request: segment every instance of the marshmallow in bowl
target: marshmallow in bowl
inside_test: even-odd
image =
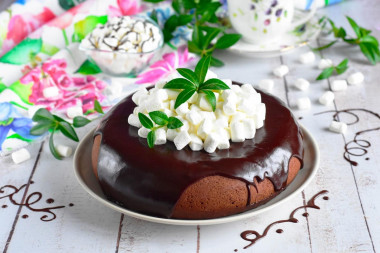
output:
[[[139,128],[138,133],[140,137],[146,138],[148,130],[142,127],[138,119],[138,113],[141,112],[149,117],[149,112],[159,110],[182,121],[183,127],[176,129],[166,129],[166,127],[160,128],[160,138],[163,144],[166,141],[172,141],[179,151],[189,145],[191,150],[196,151],[204,150],[209,153],[213,153],[218,149],[228,149],[230,146],[230,140],[233,142],[242,142],[248,139],[253,139],[257,129],[263,126],[266,114],[266,107],[261,101],[261,95],[257,93],[251,84],[245,84],[241,86],[233,85],[231,80],[222,80],[232,88],[214,92],[216,99],[216,109],[214,112],[206,99],[205,101],[204,94],[195,93],[194,98],[191,98],[174,110],[174,104],[179,92],[172,90],[162,88],[164,84],[159,84],[155,87],[149,90],[143,88],[136,92],[131,98],[136,105],[133,114],[129,115],[128,122],[131,125]],[[216,74],[208,73],[207,78],[216,78]]]
[[[107,22],[106,24],[97,26],[82,42],[82,46],[87,49],[99,49],[105,51],[118,51],[134,53],[150,52],[159,47],[162,37],[158,27],[148,21],[139,19],[135,19],[128,16],[124,16],[120,17],[114,17]]]

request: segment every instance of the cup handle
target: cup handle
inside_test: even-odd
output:
[[[299,20],[296,21],[291,23],[291,30],[293,30],[297,27],[307,22],[315,15],[317,8],[316,0],[313,0],[313,2],[311,6],[310,5],[310,10],[308,14],[304,17]]]

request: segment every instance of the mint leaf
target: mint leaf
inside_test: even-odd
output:
[[[54,132],[56,131],[53,131],[50,136],[49,141],[49,147],[51,152],[56,159],[61,160],[62,160],[62,158],[57,151],[54,144],[54,138],[53,140]]]
[[[198,63],[195,68],[195,72],[198,77],[198,79],[199,83],[203,83],[207,73],[209,66],[210,66],[211,56],[205,56],[201,58],[201,59]]]
[[[153,122],[157,124],[157,125],[164,126],[168,123],[168,117],[164,112],[158,111],[153,111],[148,113]]]
[[[242,36],[243,35],[237,34],[224,34],[223,36],[218,39],[215,45],[216,48],[223,49],[230,47],[236,43]]]
[[[224,82],[218,79],[214,78],[208,80],[207,81],[200,85],[199,89],[202,90],[221,90],[230,89]]]
[[[193,83],[198,85],[199,84],[198,82],[198,78],[196,74],[192,70],[184,68],[177,68],[178,73],[189,80]]]
[[[360,43],[359,45],[360,49],[367,59],[374,65],[378,62],[380,61],[380,53],[379,49],[376,45],[368,43]]]
[[[216,39],[216,37],[222,30],[218,28],[215,28],[211,27],[213,28],[206,27],[208,28],[207,30],[207,34],[206,34],[203,48],[206,49],[210,44],[215,37]]]
[[[53,122],[49,121],[40,121],[39,123],[34,126],[30,129],[30,134],[35,136],[39,136],[44,134],[49,131],[50,128],[54,126]]]
[[[41,108],[37,110],[32,118],[32,120],[36,122],[43,121],[53,121],[55,120],[52,114],[47,110],[43,108]]]
[[[201,90],[201,92],[202,92],[206,95],[205,97],[210,104],[212,108],[213,111],[215,111],[216,107],[216,99],[215,95],[212,91],[208,90]]]
[[[348,16],[346,16],[347,19],[353,29],[355,33],[358,37],[359,39],[362,35],[360,29],[360,28],[354,20]]]
[[[335,69],[338,75],[339,75],[345,72],[348,68],[348,60],[347,58],[345,59],[335,67]]]
[[[95,99],[94,102],[94,110],[99,113],[102,114],[104,114],[103,110],[98,100]]]
[[[74,141],[78,142],[79,140],[79,139],[75,131],[71,125],[68,122],[64,121],[65,122],[60,122],[58,125],[58,129],[60,130],[62,134]]]
[[[196,88],[195,84],[186,79],[182,78],[176,78],[171,80],[162,87],[165,89],[194,89]]]
[[[76,116],[75,118],[74,116],[73,122],[73,126],[76,128],[82,127],[90,123],[91,121],[88,119],[84,117],[80,116]]]
[[[174,117],[169,117],[167,126],[169,130],[170,129],[176,129],[182,127],[183,125],[182,121],[181,121],[178,119]]]
[[[313,48],[314,51],[321,51],[328,48],[332,46],[337,42],[338,42],[338,40],[334,40],[336,41],[333,41],[327,44],[317,48]]]
[[[320,75],[315,79],[317,80],[321,80],[329,78],[332,74],[334,70],[334,67],[331,67],[324,69]]]
[[[212,57],[211,60],[211,66],[218,67],[224,66],[224,63],[220,60],[214,57]]]
[[[153,148],[154,146],[155,140],[156,139],[155,132],[155,131],[153,130],[149,132],[147,136],[147,140],[149,148]]]
[[[178,96],[175,102],[175,104],[174,108],[176,109],[181,105],[187,101],[196,91],[195,87],[194,89],[186,89],[181,92]]]
[[[145,115],[141,113],[138,113],[138,115],[140,122],[142,125],[143,126],[148,129],[152,129],[153,127],[153,122]]]
[[[192,41],[188,41],[195,44],[197,48],[202,44],[203,40],[203,34],[200,28],[198,27],[200,26],[195,25],[193,29],[192,36]],[[191,52],[190,48],[189,49]]]

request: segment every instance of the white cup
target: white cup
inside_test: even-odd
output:
[[[312,5],[309,12],[303,17],[297,21],[293,21],[295,7],[294,6],[294,0],[228,0],[228,11],[230,20],[233,28],[243,36],[243,40],[255,44],[263,44],[272,42],[280,38],[283,34],[292,30],[298,26],[304,24],[311,18],[312,18],[316,11],[316,4]]]

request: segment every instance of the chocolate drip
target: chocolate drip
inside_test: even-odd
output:
[[[278,234],[283,233],[283,230],[282,229],[278,229],[277,228],[276,233],[280,233]]]
[[[188,146],[178,152],[172,142],[157,146],[151,149],[147,145],[146,140],[137,136],[138,128],[131,126],[127,123],[128,116],[132,113],[135,106],[130,96],[126,98],[111,110],[103,119],[95,133],[102,136],[98,162],[98,175],[100,184],[106,196],[117,203],[131,210],[150,215],[170,218],[175,205],[185,189],[193,183],[205,177],[219,175],[244,181],[248,185],[254,185],[255,177],[259,182],[265,178],[270,179],[278,193],[285,188],[288,172],[288,162],[292,156],[303,158],[302,133],[292,114],[284,104],[274,97],[259,91],[268,111],[264,126],[256,131],[255,139],[239,143],[232,143],[229,150],[218,150],[210,155],[204,151],[194,152]]]
[[[328,193],[328,191],[327,190],[323,190],[313,196],[307,203],[307,205],[302,206],[298,207],[292,211],[289,217],[289,219],[276,221],[268,225],[265,229],[262,234],[261,234],[254,230],[248,230],[241,233],[241,238],[244,240],[252,242],[243,248],[245,249],[251,246],[259,240],[267,235],[269,231],[274,225],[282,223],[298,223],[298,219],[294,217],[296,212],[299,210],[306,208],[320,209],[320,207],[315,204],[315,199],[321,195]],[[252,235],[256,236],[253,239],[249,238]],[[280,233],[277,231],[281,230],[281,234],[283,229],[279,229],[275,232]]]

